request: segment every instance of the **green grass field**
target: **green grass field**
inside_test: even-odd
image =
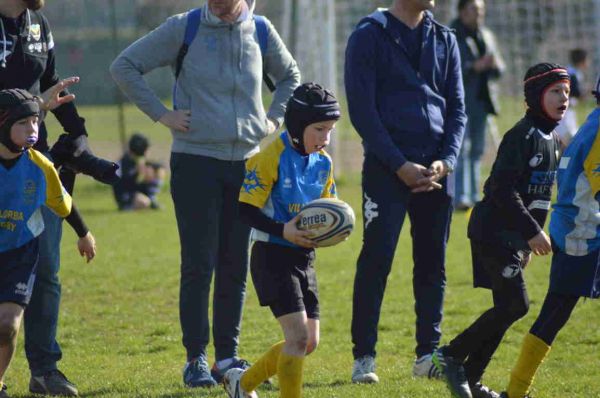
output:
[[[66,225],[62,243],[62,271],[63,295],[59,338],[65,355],[59,366],[78,386],[83,397],[226,397],[222,389],[192,390],[182,387],[181,372],[185,356],[182,346],[178,315],[179,247],[173,207],[167,189],[161,195],[164,210],[120,214],[114,205],[110,189],[85,177],[79,179],[74,198],[98,242],[98,256],[89,266],[76,254],[76,236]],[[407,219],[389,279],[379,327],[378,372],[382,382],[377,385],[363,386],[350,384],[352,361],[350,335],[351,302],[355,264],[360,248],[362,233],[360,226],[347,242],[333,248],[319,249],[317,265],[321,302],[321,344],[305,363],[304,397],[334,397],[421,397],[450,396],[440,381],[416,380],[411,377],[414,342],[414,305],[411,288],[412,262]],[[600,321],[597,303],[589,300],[579,304],[567,326],[559,336],[548,360],[538,373],[533,392],[535,397],[600,397],[599,361]],[[490,292],[471,288],[470,252],[466,236],[467,219],[463,213],[455,213],[447,258],[448,283],[443,328],[446,343],[491,304]],[[485,375],[485,382],[498,391],[506,385],[523,337],[538,314],[548,283],[549,258],[535,258],[526,272],[531,302],[530,314],[510,330]],[[252,362],[273,343],[282,339],[282,335],[269,310],[259,307],[252,283],[249,279],[240,346],[240,354]],[[116,140],[113,108],[83,108],[79,110],[88,120],[93,146],[98,145],[102,153],[118,153]],[[16,357],[5,378],[13,397],[27,397],[29,374],[24,357],[22,335]],[[129,107],[126,118],[131,128],[146,131],[157,145],[166,147],[170,139],[168,133]],[[339,187],[340,197],[350,203],[360,216],[360,181],[356,174],[344,176]],[[258,390],[261,397],[278,397],[276,388]]]

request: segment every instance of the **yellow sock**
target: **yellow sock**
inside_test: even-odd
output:
[[[547,345],[544,341],[532,334],[528,333],[524,339],[522,347],[517,363],[511,372],[511,376],[507,392],[509,398],[522,398],[528,393],[533,381],[537,370],[550,350],[551,347]]]
[[[277,365],[282,348],[285,342],[282,341],[272,346],[258,361],[257,361],[248,369],[244,373],[241,379],[241,387],[247,392],[253,391],[263,382],[277,373]]]
[[[292,356],[288,355],[282,351],[279,356],[279,360],[277,366],[277,373],[280,389],[280,398],[302,398],[302,379],[304,356],[300,357]]]

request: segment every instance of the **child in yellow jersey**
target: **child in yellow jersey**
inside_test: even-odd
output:
[[[316,349],[319,338],[319,305],[316,276],[314,268],[316,242],[310,240],[310,234],[297,228],[299,210],[309,202],[319,198],[336,196],[331,159],[323,149],[329,142],[330,134],[340,116],[339,104],[331,92],[314,83],[306,83],[297,88],[288,103],[285,118],[286,130],[262,151],[248,160],[246,165],[247,173],[240,194],[240,215],[253,229],[252,236],[254,241],[251,257],[251,275],[261,305],[269,307],[282,328],[285,340],[274,345],[253,365],[246,369],[234,368],[225,373],[224,380],[225,388],[230,398],[257,398],[256,387],[272,376],[278,375],[281,398],[299,398],[302,394],[302,378],[304,357]]]
[[[58,175],[51,162],[41,154],[31,148],[37,140],[41,100],[20,89],[0,90],[0,398],[9,397],[2,379],[11,361],[16,345],[16,338],[24,310],[30,300],[35,279],[36,267],[39,255],[38,238],[45,228],[40,210],[41,206],[46,205],[58,215],[66,218],[79,236],[78,247],[80,254],[86,256],[88,263],[95,255],[95,243],[93,237],[72,205],[71,197],[61,185]],[[57,97],[65,84],[59,82],[54,93],[54,98],[50,98],[45,104],[44,110],[52,109],[69,99]]]

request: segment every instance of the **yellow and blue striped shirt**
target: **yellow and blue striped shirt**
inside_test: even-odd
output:
[[[246,161],[246,176],[240,192],[239,201],[260,208],[265,215],[278,222],[285,223],[292,219],[310,201],[321,198],[336,198],[336,192],[331,158],[324,150],[304,156],[294,149],[289,141],[288,135],[285,131],[263,150]],[[253,240],[271,242],[289,246],[296,246],[282,238],[253,229],[252,234]]]
[[[600,248],[600,109],[596,109],[589,116],[564,152],[558,167],[558,197],[551,217],[550,228],[550,234],[555,242],[563,252],[573,256],[584,256]]]
[[[38,151],[31,149],[22,154],[14,166],[8,169],[0,164],[0,253],[17,248],[23,245],[41,234],[44,229],[44,225],[40,209],[42,205],[46,205],[59,216],[64,218],[71,213],[72,200],[61,184],[56,170],[51,161]]]

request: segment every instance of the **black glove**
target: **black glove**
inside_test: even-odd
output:
[[[106,184],[113,185],[120,180],[116,173],[119,166],[115,163],[95,156],[89,148],[87,141],[87,136],[81,135],[74,138],[67,134],[62,134],[50,150],[50,154],[57,168],[61,166],[68,168],[77,173],[81,172],[92,177],[98,181]]]

